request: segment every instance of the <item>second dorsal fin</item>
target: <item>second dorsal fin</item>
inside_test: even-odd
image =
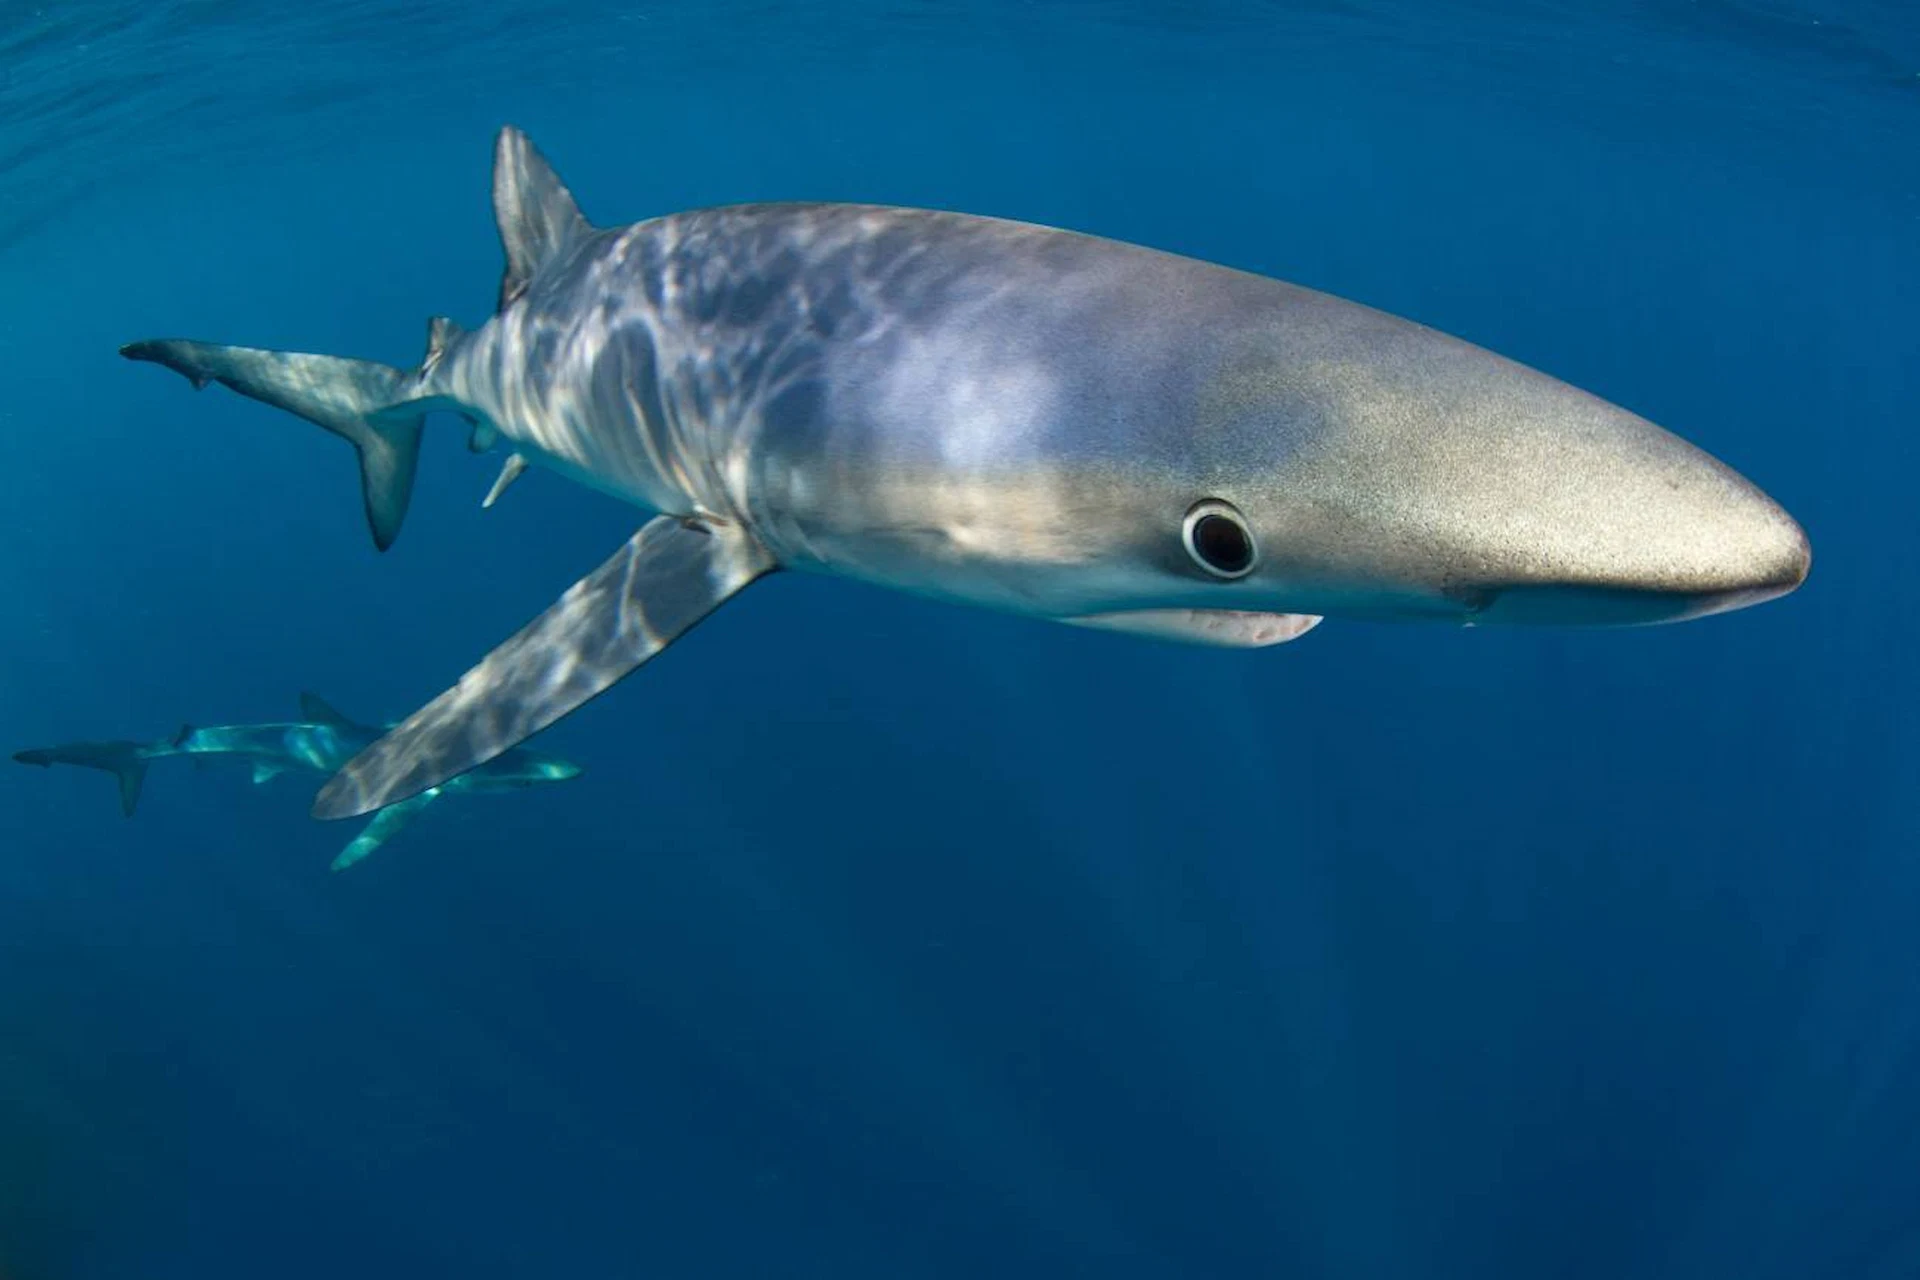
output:
[[[429,320],[427,348],[419,370],[421,376],[428,374],[439,364],[450,346],[466,335],[465,331],[451,318],[436,315]]]

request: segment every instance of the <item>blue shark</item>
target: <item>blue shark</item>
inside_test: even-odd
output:
[[[622,548],[438,696],[344,764],[316,795],[315,816],[343,818],[407,800],[491,760],[613,686],[761,576],[780,570],[836,574],[940,600],[1157,638],[1236,649],[1282,644],[1332,618],[1581,626],[1645,625],[1721,614],[1790,593],[1808,576],[1812,553],[1804,531],[1776,502],[1723,462],[1636,414],[1491,351],[1361,304],[1228,267],[1067,230],[942,210],[823,203],[754,204],[674,213],[616,227],[594,226],[530,140],[510,126],[496,136],[492,197],[506,260],[494,316],[473,332],[436,317],[418,367],[176,339],[135,341],[120,352],[292,412],[349,441],[357,452],[366,520],[377,548],[390,547],[405,518],[426,415],[447,411],[467,421],[474,450],[505,446],[509,461],[487,502],[532,464],[629,503],[651,516]]]
[[[330,775],[392,726],[374,727],[350,720],[314,693],[302,693],[299,721],[196,728],[184,725],[173,737],[154,742],[115,741],[83,742],[19,751],[13,757],[17,762],[45,767],[60,763],[98,769],[116,774],[123,813],[130,818],[135,812],[150,761],[182,756],[197,760],[234,759],[250,764],[253,783],[263,784],[294,770]],[[583,769],[568,760],[518,747],[469,772],[376,811],[370,823],[334,858],[330,869],[340,872],[365,858],[411,822],[428,804],[441,795],[514,790],[578,777]]]

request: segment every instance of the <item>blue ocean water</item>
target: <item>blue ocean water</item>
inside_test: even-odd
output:
[[[1281,276],[1412,317],[1517,357],[1673,427],[1752,477],[1802,520],[1816,549],[1812,579],[1785,601],[1684,626],[1607,633],[1330,624],[1283,649],[1225,654],[1046,626],[809,577],[760,584],[659,661],[540,740],[588,768],[565,785],[444,805],[348,875],[325,870],[350,829],[306,819],[312,786],[157,763],[131,822],[99,774],[0,767],[0,1274],[8,1279],[267,1275],[1685,1277],[1904,1280],[1920,1275],[1920,855],[1914,431],[1920,363],[1920,12],[1905,2],[1417,0],[569,5],[563,18],[488,0],[28,4],[0,2],[0,509],[6,513],[0,713],[7,748],[290,716],[306,688],[367,719],[405,715],[603,558],[635,524],[633,512],[538,471],[482,512],[497,458],[471,458],[450,419],[431,435],[405,537],[385,556],[367,545],[347,450],[292,417],[115,358],[120,342],[167,333],[413,362],[430,313],[482,321],[499,279],[486,169],[498,125],[527,128],[600,223],[743,199],[824,198],[942,206],[1071,226]]]

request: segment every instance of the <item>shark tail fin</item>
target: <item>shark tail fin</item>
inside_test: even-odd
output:
[[[141,744],[125,741],[75,743],[48,748],[24,750],[13,754],[17,762],[44,767],[63,764],[93,768],[113,773],[117,776],[123,814],[130,818],[135,812],[146,773],[148,761],[140,754]]]
[[[507,125],[496,136],[493,178],[493,200],[496,220],[506,260],[501,283],[498,307],[504,311],[525,292],[534,274],[593,229],[581,213],[575,199],[528,137],[518,129]]]
[[[395,541],[407,510],[418,459],[422,421],[429,409],[458,407],[427,391],[427,377],[457,334],[447,325],[439,321],[431,326],[428,356],[421,369],[411,372],[370,361],[167,339],[137,341],[119,349],[126,359],[157,363],[186,376],[197,389],[214,380],[248,397],[294,413],[351,442],[358,454],[366,519],[377,549],[384,551]]]

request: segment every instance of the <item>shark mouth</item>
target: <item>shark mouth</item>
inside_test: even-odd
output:
[[[1322,616],[1314,615],[1231,610],[1173,608],[1098,613],[1060,619],[1070,624],[1202,645],[1239,648],[1266,647],[1294,640],[1319,624]]]

